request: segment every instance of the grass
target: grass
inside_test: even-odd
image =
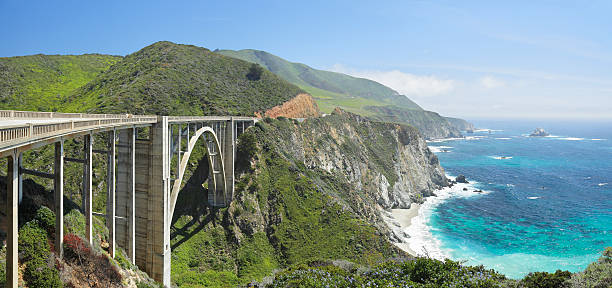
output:
[[[7,109],[37,111],[66,111],[62,104],[69,95],[78,88],[86,84],[108,68],[123,58],[117,56],[93,54],[83,55],[38,55],[0,58],[0,109]]]

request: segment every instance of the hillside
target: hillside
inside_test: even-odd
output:
[[[329,113],[337,106],[343,107],[347,106],[358,110],[364,105],[375,105],[374,103],[381,105],[394,105],[404,108],[422,110],[418,105],[406,97],[387,87],[371,80],[349,76],[344,74],[315,69],[300,63],[293,63],[264,51],[246,49],[237,51],[227,50],[219,50],[214,52],[224,55],[259,64],[288,81],[303,88],[317,99],[323,112]]]
[[[227,209],[213,209],[199,205],[201,175],[206,175],[207,165],[203,162],[198,173],[189,174],[189,182],[179,196],[171,240],[173,250],[172,279],[179,286],[195,287],[200,286],[227,287],[262,279],[276,269],[313,261],[344,259],[365,265],[371,265],[391,258],[409,256],[390,243],[388,239],[397,239],[382,218],[383,210],[395,207],[409,207],[410,203],[422,201],[436,189],[448,184],[435,155],[428,150],[426,144],[413,127],[371,121],[347,112],[336,110],[330,116],[308,119],[303,122],[282,118],[276,120],[268,118],[250,129],[240,137],[237,152],[239,158],[235,199]]]
[[[118,113],[178,115],[251,115],[255,112],[261,112],[281,104],[303,92],[300,88],[285,81],[265,69],[260,69],[256,78],[248,77],[252,63],[213,53],[207,49],[190,45],[182,45],[169,42],[157,42],[127,56],[90,82],[75,91],[68,99],[67,109],[77,111],[90,111]]]
[[[439,139],[440,138],[453,138],[462,136],[460,131],[466,129],[460,129],[446,118],[441,116],[437,113],[429,111],[420,111],[398,108],[400,107],[388,106],[368,106],[364,108],[369,111],[373,112],[371,118],[380,121],[408,124],[418,128],[424,135],[427,138]],[[457,118],[457,125],[466,121]]]
[[[43,111],[65,111],[62,106],[62,102],[75,90],[92,80],[98,75],[122,59],[122,57],[96,54],[86,54],[84,55],[37,55],[0,58],[0,109],[30,110]]]
[[[427,138],[461,137],[461,128],[470,124],[460,119],[442,117],[437,113],[424,110],[411,100],[388,87],[368,79],[358,78],[343,74],[315,69],[300,63],[293,63],[264,51],[247,49],[238,51],[228,50],[215,50],[216,53],[259,64],[286,80],[302,88],[313,96],[322,112],[329,113],[336,107],[378,120],[413,125]]]

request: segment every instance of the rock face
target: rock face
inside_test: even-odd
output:
[[[303,93],[296,96],[296,97],[286,102],[281,105],[276,106],[270,109],[265,112],[265,116],[273,118],[276,118],[281,116],[291,118],[303,118],[316,117],[321,116],[317,105],[311,95]]]
[[[546,132],[543,128],[537,128],[528,136],[533,137],[542,137],[549,136],[550,134]]]
[[[444,117],[451,125],[457,129],[462,131],[466,131],[468,133],[473,133],[473,132],[475,128],[473,124],[462,119],[449,117]]]
[[[456,177],[455,181],[458,183],[470,183],[465,179],[467,178],[463,175],[460,175]]]
[[[382,210],[394,208],[409,208],[411,203],[422,203],[424,197],[432,196],[434,190],[447,186],[448,182],[436,156],[427,148],[427,144],[415,128],[403,125],[370,121],[363,117],[337,109],[329,116],[318,118],[311,118],[299,124],[295,121],[283,120],[283,129],[277,129],[275,137],[277,148],[288,158],[309,169],[339,178],[330,183],[320,184],[324,187],[330,185],[346,185],[341,193],[343,197],[338,199],[349,209],[372,222],[382,231],[390,233],[381,216]],[[266,124],[261,124],[268,131]]]
[[[372,119],[380,121],[399,123],[404,123],[416,127],[424,138],[429,139],[454,138],[462,137],[461,131],[456,127],[446,118],[434,112],[420,110],[404,109],[400,107],[390,106],[366,106],[365,109],[373,113]],[[453,121],[458,123],[461,121]]]

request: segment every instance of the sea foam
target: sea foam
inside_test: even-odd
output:
[[[420,206],[417,217],[412,218],[410,226],[404,228],[404,233],[408,235],[407,243],[409,248],[419,256],[426,256],[437,259],[442,260],[450,257],[452,251],[443,249],[441,241],[435,237],[432,233],[436,228],[429,225],[430,219],[437,206],[447,200],[454,197],[473,197],[488,193],[487,191],[480,192],[473,192],[478,189],[474,185],[478,183],[472,181],[471,183],[458,183],[451,187],[447,187],[435,191],[436,196],[426,198],[424,203]],[[447,174],[448,179],[454,180],[456,178]],[[466,187],[467,191],[462,190]]]

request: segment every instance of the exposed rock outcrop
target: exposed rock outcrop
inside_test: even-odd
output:
[[[545,137],[550,135],[550,134],[546,132],[543,128],[537,128],[528,136],[533,137]]]
[[[316,117],[320,116],[320,112],[317,105],[311,95],[303,93],[297,95],[297,96],[281,105],[276,106],[268,110],[264,114],[264,116],[276,118],[281,116],[291,118],[303,118]]]
[[[465,179],[467,178],[463,175],[460,175],[456,177],[455,181],[458,183],[470,183]]]
[[[373,223],[382,231],[392,236],[381,216],[381,211],[393,208],[409,208],[412,202],[422,203],[424,197],[433,195],[433,190],[449,185],[443,169],[439,164],[437,157],[428,149],[426,143],[417,130],[411,126],[370,121],[358,115],[336,109],[332,114],[325,117],[308,119],[302,123],[283,121],[282,129],[275,129],[274,135],[266,136],[276,139],[275,147],[288,159],[319,173],[334,175],[334,183],[325,183],[331,179],[320,179],[322,188],[332,185],[344,185],[343,190],[331,193],[349,209]],[[260,124],[266,132],[271,133],[267,124]]]
[[[437,113],[429,111],[420,110],[404,109],[400,107],[390,106],[366,106],[365,109],[373,113],[372,118],[380,121],[409,124],[417,128],[423,137],[427,139],[453,138],[462,137],[461,130],[456,127],[446,118],[441,116]]]

